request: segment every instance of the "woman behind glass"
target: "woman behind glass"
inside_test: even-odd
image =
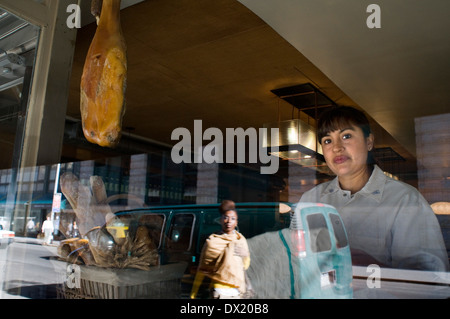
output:
[[[333,180],[321,184],[302,195],[300,202],[320,202],[334,206],[339,212],[344,222],[348,235],[354,264],[365,265],[375,263],[385,267],[442,271],[448,270],[448,258],[440,227],[434,214],[428,203],[414,187],[386,176],[380,168],[375,164],[373,155],[374,139],[369,123],[363,112],[350,107],[342,106],[326,110],[318,121],[318,139],[321,144],[326,163],[336,176]]]

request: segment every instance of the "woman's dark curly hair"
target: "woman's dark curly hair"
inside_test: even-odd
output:
[[[234,201],[230,200],[224,200],[221,203],[220,207],[219,205],[219,213],[222,215],[226,213],[226,212],[231,210],[236,212],[236,214],[237,214]]]

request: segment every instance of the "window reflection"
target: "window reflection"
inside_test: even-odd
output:
[[[131,126],[123,139],[128,143],[118,150],[101,152],[89,146],[74,147],[82,144],[77,134],[80,128],[78,120],[67,115],[61,169],[61,173],[70,172],[77,176],[81,186],[89,187],[92,176],[101,176],[108,201],[88,204],[93,212],[106,207],[120,218],[120,223],[109,224],[100,222],[86,230],[64,193],[59,207],[54,207],[54,190],[60,177],[57,163],[19,169],[28,99],[40,29],[0,9],[0,173],[0,224],[4,230],[15,232],[14,240],[0,249],[0,263],[4,275],[0,277],[0,297],[49,298],[94,298],[115,297],[113,290],[126,285],[117,284],[122,273],[133,284],[142,288],[146,297],[187,298],[189,279],[195,272],[202,246],[209,234],[221,229],[214,214],[202,214],[200,210],[225,198],[232,198],[238,202],[251,202],[252,208],[242,207],[240,211],[239,231],[249,238],[289,227],[289,217],[272,212],[262,214],[257,207],[263,203],[297,202],[302,193],[331,177],[287,161],[281,162],[279,174],[272,176],[260,176],[257,165],[240,165],[174,164],[166,147],[152,146],[151,150],[146,149],[147,145],[133,138]],[[432,206],[437,216],[448,252],[450,252],[450,222],[449,203],[450,173],[448,169],[448,126],[450,113],[416,118],[417,166],[412,169],[403,167],[403,158],[389,147],[379,147],[378,152],[386,172],[415,186]],[[121,244],[127,237],[134,240],[136,236],[144,239],[154,252],[151,265],[167,265],[171,276],[165,280],[164,289],[157,290],[150,277],[159,277],[152,272],[138,272],[125,267],[98,267],[78,282],[73,276],[82,274],[73,269],[83,269],[96,263],[94,256],[89,255],[89,243],[98,240],[98,248],[113,252],[114,245]],[[331,214],[330,218],[335,238],[330,238],[327,224],[321,215],[311,215],[308,219],[312,252],[330,252],[334,241],[339,249],[349,245],[339,216]],[[404,271],[399,277],[397,272],[386,281],[396,282],[412,278],[432,282],[433,288],[414,293],[419,296],[448,297],[448,274]],[[156,207],[179,207],[192,204],[196,213],[180,213],[172,216],[169,211],[145,215],[141,210]],[[53,216],[54,231],[51,245],[42,246],[42,225],[48,215]],[[359,268],[354,271],[354,289],[366,290],[367,268]],[[339,272],[323,273],[322,282],[331,283],[339,282]],[[266,245],[261,253],[271,257],[281,245]],[[36,282],[36,274],[31,271],[37,264],[45,275],[41,282]],[[102,230],[97,238],[85,236],[95,226]],[[378,295],[372,291],[368,296],[397,296],[398,291]],[[133,254],[123,251],[121,265]],[[120,291],[119,298],[129,298],[137,296]],[[269,280],[274,271],[266,273],[262,280]],[[15,269],[16,263],[24,264],[24,269]],[[143,214],[129,214],[130,209]],[[104,288],[108,293],[98,294]],[[280,240],[276,235],[270,240]],[[138,286],[145,281],[146,287]],[[111,275],[106,281],[105,274]]]

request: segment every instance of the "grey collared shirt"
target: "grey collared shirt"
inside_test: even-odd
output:
[[[449,270],[448,258],[440,227],[436,217],[429,204],[414,187],[386,176],[379,167],[375,166],[369,181],[359,192],[352,194],[348,191],[341,189],[337,178],[319,185],[303,194],[299,202],[317,202],[332,205],[337,209],[343,220],[349,239],[350,249],[364,251],[385,266],[396,268],[442,271]]]

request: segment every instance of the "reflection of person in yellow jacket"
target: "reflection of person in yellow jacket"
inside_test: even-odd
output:
[[[237,231],[238,217],[233,201],[224,200],[219,208],[221,216],[222,231],[218,233],[210,235],[203,247],[199,263],[199,267],[195,278],[191,293],[191,298],[194,299],[205,276],[211,278],[211,285],[212,297],[217,299],[230,298],[238,298],[246,291],[245,274],[245,270],[250,266],[250,256],[247,242],[244,236]]]

